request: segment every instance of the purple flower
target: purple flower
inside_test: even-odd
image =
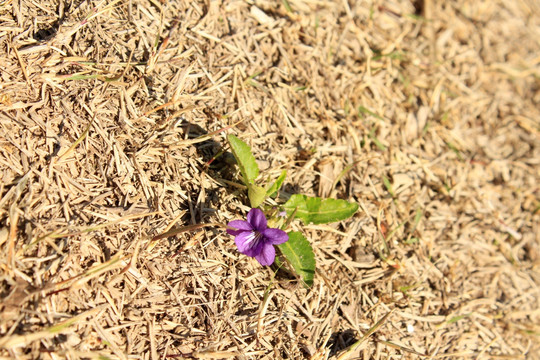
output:
[[[260,209],[254,208],[248,212],[247,221],[241,220],[234,220],[228,223],[228,227],[235,229],[227,229],[228,234],[235,236],[235,242],[240,252],[248,256],[256,258],[261,265],[271,265],[275,259],[275,250],[274,245],[282,244],[288,240],[288,235],[285,231],[275,228],[267,228],[267,221],[263,212]]]

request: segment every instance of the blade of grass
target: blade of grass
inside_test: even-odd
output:
[[[289,3],[288,0],[282,0],[282,3],[287,11],[287,12],[291,13],[293,12],[292,8]]]
[[[409,348],[407,348],[401,345],[393,343],[389,341],[379,340],[379,342],[393,348],[408,352],[419,356],[425,357],[429,356],[428,355],[421,353]]]
[[[114,0],[108,4],[102,9],[98,11],[98,7],[105,1],[103,1],[94,8],[91,12],[85,19],[82,23],[85,23],[89,21],[95,17],[99,16],[100,14],[112,9],[114,5],[123,0]]]
[[[12,270],[16,268],[15,263],[15,243],[17,235],[18,224],[18,220],[20,215],[20,211],[17,211],[16,205],[17,204],[13,203],[10,208],[9,214],[10,224],[10,229],[8,239],[8,256],[7,260],[8,267],[12,269]]]
[[[71,233],[67,232],[55,231],[48,233],[32,241],[31,243],[24,246],[19,250],[21,253],[27,250],[31,247],[35,245],[48,238],[54,239],[58,238],[75,236],[80,235],[94,231],[111,226],[126,220],[131,220],[143,217],[151,216],[156,215],[161,213],[158,211],[154,212],[142,214],[134,214],[122,217],[113,221],[91,227],[86,228],[77,232]]]
[[[416,230],[423,215],[422,209],[418,208],[415,215],[412,228],[409,233],[409,235],[406,241],[408,244],[411,240],[413,235]]]
[[[358,109],[358,115],[362,117],[366,114],[370,115],[374,117],[379,120],[384,121],[384,118],[374,112],[363,106],[359,106]]]
[[[460,161],[463,161],[463,158],[460,151],[454,144],[450,142],[446,142],[446,144],[450,150],[452,150],[456,155]]]
[[[360,162],[360,160],[357,160],[351,164],[347,165],[338,175],[334,180],[332,186],[333,191],[334,191],[337,185],[346,174]]]
[[[85,139],[88,134],[90,129],[94,122],[96,118],[97,113],[95,112],[93,117],[83,133],[79,137],[69,148],[58,157],[57,162],[62,160],[68,155],[75,150],[76,147]]]
[[[396,197],[394,192],[393,187],[390,181],[387,177],[383,175],[382,181],[390,195],[394,198]]]
[[[386,257],[390,254],[390,250],[386,239],[386,235],[382,230],[381,221],[382,213],[383,209],[379,209],[379,212],[377,218],[377,229],[383,242],[384,248],[384,254],[380,254],[383,259],[386,260]]]
[[[204,224],[196,224],[182,227],[173,229],[154,237],[151,241],[156,241],[162,239],[179,234],[185,232],[194,230],[207,227],[226,227],[225,225],[218,223],[206,223]]]
[[[244,120],[240,120],[235,123],[217,130],[210,133],[204,134],[194,139],[183,140],[178,142],[178,144],[174,147],[178,147],[192,145],[198,143],[203,142],[210,139],[214,136],[220,133],[228,130],[233,128],[243,121]]]
[[[373,334],[384,324],[389,316],[393,313],[395,309],[393,309],[385,315],[373,326],[356,342],[350,346],[340,354],[337,358],[337,360],[344,360],[349,359],[358,348]]]
[[[52,337],[65,331],[72,326],[104,309],[108,305],[101,305],[96,307],[50,327],[44,330],[32,333],[22,335],[6,336],[0,339],[0,347],[2,348],[9,349],[15,347],[21,347],[35,341]]]
[[[51,288],[58,288],[63,285],[64,287],[53,291],[48,293],[47,296],[55,294],[59,292],[67,290],[74,287],[78,288],[84,283],[108,271],[111,271],[124,266],[122,262],[130,256],[126,256],[119,252],[106,262],[94,265],[91,268],[84,272],[68,279],[56,283],[39,290],[41,291],[48,290]],[[69,284],[68,287],[64,285]]]
[[[164,51],[167,47],[171,37],[176,29],[180,21],[179,18],[175,18],[172,23],[168,34],[158,48],[159,36],[156,40],[156,48],[152,51],[153,53],[150,57],[146,70],[147,74],[152,72],[158,60]]]
[[[381,151],[386,151],[386,147],[375,135],[375,128],[372,128],[369,133],[368,136],[375,144]]]

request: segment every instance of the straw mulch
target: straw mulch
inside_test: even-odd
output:
[[[220,1],[98,0],[60,1],[0,0],[0,310],[0,356],[12,359],[167,359],[171,358],[304,359],[396,359],[401,358],[540,359],[540,233],[539,229],[540,137],[540,4],[535,1],[406,1],[226,0]],[[348,199],[361,205],[352,219],[328,226],[300,226],[313,245],[318,266],[314,286],[307,290],[294,278],[238,253],[231,237],[218,227],[196,228],[156,242],[150,239],[170,229],[196,224],[221,223],[246,216],[246,197],[229,153],[212,160],[226,143],[225,134],[235,133],[251,145],[266,180],[288,171],[282,199],[293,193]]]

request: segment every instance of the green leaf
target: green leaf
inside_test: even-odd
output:
[[[347,219],[353,215],[358,209],[358,204],[338,199],[323,199],[316,197],[309,197],[305,195],[295,194],[283,205],[288,215],[292,214],[297,208],[296,217],[300,219],[306,224],[312,223],[317,224],[321,224],[334,222]]]
[[[259,174],[259,169],[254,157],[249,146],[244,142],[234,135],[229,134],[227,138],[234,156],[236,159],[242,175],[245,185],[252,184]]]
[[[248,184],[248,196],[252,208],[256,208],[257,207],[263,203],[267,196],[266,190],[262,187],[252,184]]]
[[[277,192],[281,187],[284,181],[287,174],[288,173],[284,170],[280,175],[279,177],[266,192],[266,195],[271,197],[275,197],[277,194]]]
[[[303,281],[305,285],[309,287],[313,285],[313,281],[315,270],[315,259],[312,247],[308,240],[304,236],[301,232],[288,232],[289,240],[282,244],[278,245],[278,247],[288,262]]]

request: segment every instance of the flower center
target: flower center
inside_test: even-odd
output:
[[[250,249],[257,245],[262,238],[263,236],[260,232],[256,231],[254,231],[250,233],[246,239],[246,242]]]

